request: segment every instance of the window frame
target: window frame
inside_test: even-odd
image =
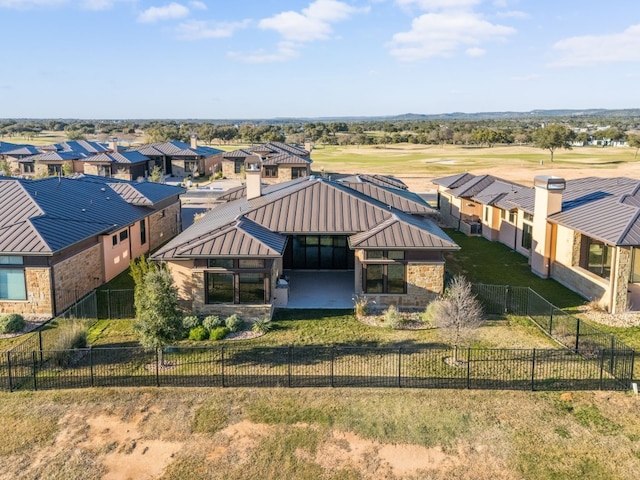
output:
[[[2,291],[0,288],[0,301],[26,301],[28,298],[26,274],[23,256],[7,255],[0,255],[0,278],[2,278],[10,273],[17,273],[21,275],[22,279],[22,283],[19,297],[9,297],[9,276],[6,277],[6,288],[7,296],[2,296]]]
[[[393,249],[376,249],[372,250],[365,250],[365,258],[362,262],[362,289],[364,293],[371,294],[403,295],[407,294],[407,270],[406,251]],[[402,268],[402,290],[394,289],[394,281],[390,281],[390,270],[394,270],[398,268]],[[381,278],[371,277],[369,276],[372,271],[378,271]],[[370,288],[375,284],[380,284],[380,288]]]
[[[204,300],[206,304],[269,304],[270,294],[269,292],[270,288],[269,281],[272,267],[272,263],[263,258],[224,258],[220,257],[207,259],[207,266],[204,272],[205,280],[204,291],[205,295]],[[228,275],[232,277],[232,286],[233,290],[231,302],[211,302],[209,296],[209,289],[210,275]],[[242,282],[243,278],[247,278],[253,275],[259,275],[262,279],[263,300],[259,303],[243,301],[243,292],[242,285],[248,282]],[[242,265],[246,262],[261,262],[262,266],[258,265]]]
[[[276,165],[266,165],[264,166],[263,167],[263,174],[264,178],[278,178],[278,166]]]

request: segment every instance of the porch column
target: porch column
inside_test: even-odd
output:
[[[626,311],[628,306],[628,286],[631,270],[631,263],[632,259],[631,248],[627,247],[615,247],[616,254],[612,267],[613,269],[611,277],[612,284],[611,287],[611,296],[610,311],[612,314],[619,313]]]

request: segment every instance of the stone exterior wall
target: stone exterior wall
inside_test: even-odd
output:
[[[458,199],[453,199],[450,195],[440,192],[440,220],[444,225],[455,228],[458,228],[459,222],[459,203]]]
[[[156,213],[152,214],[149,218],[149,230],[148,232],[150,249],[153,250],[179,233],[180,226],[178,219],[181,211],[180,206],[180,201],[177,202]]]
[[[557,281],[566,287],[591,301],[596,301],[606,308],[609,306],[609,288],[608,281],[588,271],[578,267],[572,268],[561,264],[557,262],[553,262],[551,266],[550,277]]]
[[[243,173],[235,173],[235,161],[222,161],[222,168],[223,176],[228,179],[243,179]]]
[[[27,300],[21,301],[13,301],[4,300],[0,301],[0,314],[9,313],[16,313],[24,315],[31,314],[54,316],[52,301],[50,279],[50,268],[35,268],[25,267],[25,273]]]
[[[75,301],[99,286],[104,282],[103,258],[101,245],[97,244],[77,254],[58,263],[53,266],[53,275],[55,288],[56,302],[56,314],[60,313],[75,302]]]
[[[627,311],[629,306],[629,302],[628,285],[631,271],[632,251],[630,247],[616,247],[616,252],[613,279],[612,296],[610,310],[613,314]]]

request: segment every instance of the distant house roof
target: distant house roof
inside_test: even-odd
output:
[[[172,198],[184,192],[183,188],[148,182],[130,182],[85,175],[79,175],[72,177],[56,177],[39,180],[9,179],[0,178],[0,252],[18,254],[52,254],[85,239],[120,229],[145,217],[153,211],[150,207],[163,200]],[[138,192],[138,196],[130,194],[132,189]]]
[[[77,160],[82,159],[87,157],[87,154],[71,151],[47,151],[49,152],[40,153],[33,155],[24,157],[18,160],[18,162],[23,163],[32,163],[37,161],[42,163],[53,162],[60,162],[72,160]]]
[[[14,150],[18,148],[22,147],[25,145],[11,144],[13,143],[4,142],[0,141],[0,154],[4,154],[9,151]]]
[[[424,236],[415,248],[443,250],[455,250],[460,248],[433,222],[407,214],[374,198],[340,183],[320,178],[309,177],[264,187],[262,196],[248,200],[244,197],[216,207],[197,222],[154,254],[155,259],[190,258],[186,252],[193,243],[238,219],[247,219],[269,231],[283,235],[294,234],[354,235],[371,231],[371,238],[381,242],[386,235],[378,230],[383,223],[392,231],[403,228],[408,237]],[[238,247],[234,250],[228,250],[226,255],[241,255],[244,251]],[[358,236],[357,241],[366,241]],[[216,255],[214,250],[210,255]]]
[[[297,164],[304,165],[312,163],[311,159],[308,151],[296,145],[277,142],[268,142],[266,143],[254,145],[249,148],[220,153],[219,155],[224,160],[235,160],[258,154],[263,158],[263,165]]]
[[[146,162],[150,159],[145,155],[138,151],[124,151],[120,153],[104,153],[85,158],[83,161],[90,163],[126,164],[133,164]]]
[[[75,141],[69,141],[42,147],[40,147],[40,150],[45,151],[72,152],[86,156],[94,155],[96,154],[105,152],[110,150],[108,145],[92,141],[79,140]]]
[[[183,157],[205,157],[217,154],[223,152],[221,150],[210,147],[198,146],[195,148],[191,148],[190,144],[175,140],[167,142],[161,142],[153,143],[129,149],[128,152],[136,151],[148,156],[160,156]]]
[[[475,178],[475,175],[467,173],[463,173],[450,176],[440,178],[433,180],[433,183],[450,189],[454,189]]]
[[[14,149],[5,151],[4,154],[8,156],[17,156],[19,157],[33,155],[40,153],[39,149],[37,147],[30,145],[24,145],[22,146],[18,146]]]
[[[408,188],[406,184],[400,180],[392,176],[372,174],[356,174],[354,175],[350,175],[338,178],[339,181],[350,183],[356,183],[363,182],[372,183],[380,186],[406,190]]]

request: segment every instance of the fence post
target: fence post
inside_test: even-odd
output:
[[[221,348],[221,369],[222,383],[222,387],[225,387],[225,372],[224,353],[224,345],[222,345]]]
[[[614,368],[615,356],[614,352],[615,344],[615,339],[612,335],[611,338],[611,348],[610,367],[610,373],[613,377],[614,373]]]
[[[160,362],[159,355],[159,351],[158,347],[156,347],[155,352],[155,368],[156,386],[158,387],[160,386],[159,379],[159,360]]]
[[[7,359],[8,375],[9,391],[12,392],[13,390],[12,380],[11,365],[11,352],[7,351]]]
[[[576,353],[578,353],[579,345],[580,324],[580,319],[577,319],[576,328],[575,350]]]
[[[468,347],[467,352],[467,389],[470,389],[470,373],[471,355],[471,349],[472,348]]]
[[[332,346],[330,352],[331,352],[330,359],[330,383],[331,387],[334,387],[334,366],[335,348],[336,347]]]
[[[34,390],[37,391],[37,365],[36,352],[32,351],[33,370],[33,374]]]
[[[110,290],[106,290],[107,296],[107,315],[108,319],[111,320],[111,307],[110,294]]]
[[[288,387],[291,388],[292,384],[291,379],[292,371],[291,373],[292,368],[293,350],[293,346],[289,344],[288,351]]]
[[[549,322],[549,329],[548,333],[551,337],[552,335],[553,315],[553,305],[550,305]]]
[[[89,354],[90,374],[90,383],[91,387],[94,387],[94,379],[93,360],[92,347],[93,346],[89,345]]]
[[[402,357],[402,347],[399,347],[398,352],[398,388],[400,388],[402,387],[401,380],[401,369],[402,365],[401,361]]]
[[[600,349],[600,374],[599,389],[602,390],[603,388],[603,380],[604,360],[605,351],[604,349]]]
[[[536,353],[536,349],[534,348],[532,352],[532,359],[531,378],[531,390],[535,392],[535,383],[534,385],[535,379],[535,367]]]
[[[505,290],[504,305],[504,313],[507,314],[509,313],[508,308],[509,303],[510,291],[509,286],[506,286]]]
[[[43,362],[43,347],[42,334],[42,330],[38,330],[39,350],[39,354],[40,364],[44,363]]]

